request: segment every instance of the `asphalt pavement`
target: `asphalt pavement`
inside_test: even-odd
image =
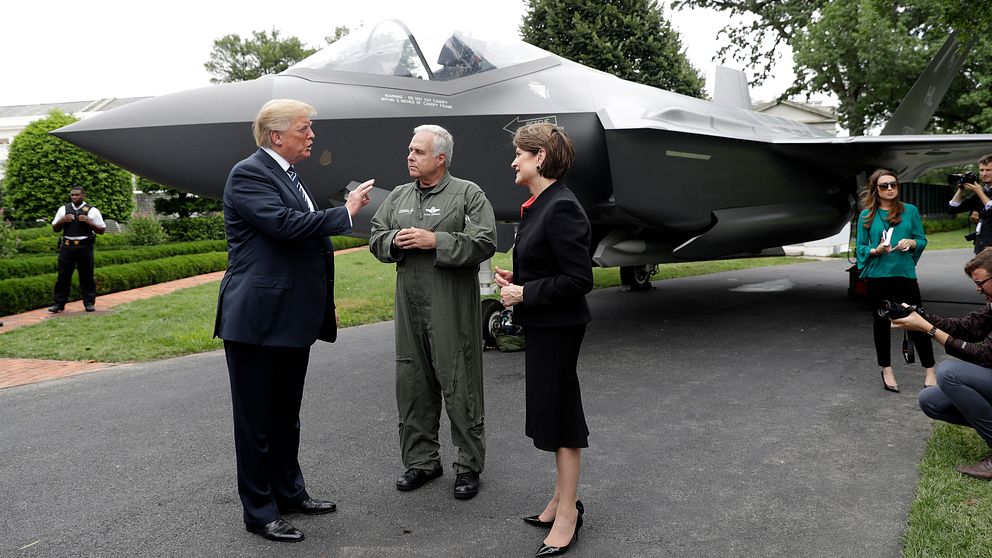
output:
[[[580,358],[580,376],[591,444],[584,452],[580,492],[587,514],[572,556],[783,557],[898,556],[919,462],[932,426],[915,403],[924,378],[922,368],[901,363],[894,335],[893,352],[901,394],[884,392],[874,355],[868,310],[847,298],[846,260],[829,260],[656,282],[653,290],[636,294],[607,288],[589,295],[593,315]],[[533,556],[545,533],[519,520],[541,510],[553,487],[553,455],[535,449],[524,435],[523,353],[485,353],[488,460],[480,496],[467,502],[453,499],[452,449],[446,420],[441,426],[443,477],[414,492],[398,493],[393,482],[400,471],[394,398],[392,322],[343,329],[336,344],[319,343],[313,347],[302,412],[303,436],[300,459],[311,495],[337,501],[338,511],[328,516],[288,516],[307,536],[298,544],[276,544],[244,532],[236,486],[229,385],[222,351],[113,368],[101,372],[0,390],[0,556],[32,557],[409,556]],[[961,270],[969,250],[926,252],[919,267],[925,304],[938,313],[963,314],[981,302]]]

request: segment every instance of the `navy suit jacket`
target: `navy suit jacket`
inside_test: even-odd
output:
[[[545,189],[524,212],[518,230],[513,252],[513,282],[524,287],[524,300],[514,306],[513,321],[522,326],[556,327],[581,325],[589,322],[591,317],[585,296],[594,287],[590,253],[591,229],[585,212],[571,191],[558,180]]]
[[[328,236],[351,233],[351,222],[347,209],[342,207],[310,212],[305,200],[286,173],[270,155],[261,149],[233,166],[224,190],[224,217],[228,248],[228,267],[220,287],[214,335],[228,341],[279,347],[308,347],[318,338],[329,342],[336,339],[333,294],[333,247]]]

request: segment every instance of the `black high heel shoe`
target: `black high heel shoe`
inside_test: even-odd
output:
[[[884,377],[884,370],[881,372],[883,384],[884,389],[892,392],[899,393],[900,391],[897,385],[896,386],[892,386],[886,383]]]
[[[533,526],[549,528],[553,525],[553,521],[543,521],[539,519],[540,514],[529,516],[522,518],[525,522]],[[582,516],[584,512],[584,508],[581,500],[576,500],[576,507],[580,516]]]
[[[579,537],[579,531],[583,523],[583,516],[580,512],[578,516],[575,530],[571,539],[567,545],[560,547],[558,547],[542,544],[536,554],[536,557],[544,557],[561,555],[567,552],[573,543],[577,541]]]

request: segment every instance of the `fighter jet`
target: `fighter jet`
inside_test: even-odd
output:
[[[220,198],[230,167],[255,150],[249,126],[260,107],[271,98],[295,98],[316,107],[314,156],[296,166],[301,177],[316,194],[322,208],[343,203],[348,183],[376,178],[373,204],[381,202],[389,188],[409,181],[405,158],[413,127],[429,122],[450,129],[455,139],[451,173],[479,184],[486,192],[501,223],[500,250],[509,249],[527,191],[514,184],[512,133],[527,122],[549,121],[562,126],[574,142],[577,158],[565,181],[581,201],[593,226],[592,260],[601,267],[620,266],[622,281],[633,289],[644,288],[657,263],[770,253],[782,246],[827,237],[839,231],[854,215],[860,176],[885,166],[907,181],[928,168],[973,161],[992,149],[992,135],[896,135],[923,129],[963,58],[952,38],[911,91],[881,136],[839,138],[793,120],[752,112],[742,74],[718,87],[712,102],[633,83],[571,61],[522,42],[492,41],[460,31],[416,37],[400,21],[388,20],[348,35],[281,73],[246,82],[212,86],[139,101],[61,128],[54,134],[150,180],[200,195]],[[367,235],[373,207],[356,222],[356,234]]]

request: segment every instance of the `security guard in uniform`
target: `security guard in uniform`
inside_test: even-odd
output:
[[[72,186],[70,193],[71,202],[59,208],[52,223],[52,227],[55,232],[62,232],[59,246],[58,267],[58,274],[53,293],[54,304],[47,310],[53,313],[61,312],[67,303],[74,269],[79,269],[79,285],[85,309],[89,313],[95,310],[96,288],[94,277],[94,254],[95,234],[103,234],[106,230],[106,226],[99,210],[85,202],[85,189],[80,186]]]
[[[449,132],[437,125],[417,126],[409,146],[408,169],[415,181],[396,187],[373,216],[369,250],[382,262],[395,263],[397,274],[395,300],[396,390],[402,458],[406,471],[397,480],[398,490],[413,490],[441,475],[438,434],[442,399],[450,420],[452,440],[459,453],[453,465],[456,473],[454,497],[467,500],[478,494],[485,458],[484,406],[482,368],[482,338],[478,276],[479,264],[495,254],[496,240],[494,211],[484,192],[476,184],[452,176],[446,171],[452,159],[453,140]]]

